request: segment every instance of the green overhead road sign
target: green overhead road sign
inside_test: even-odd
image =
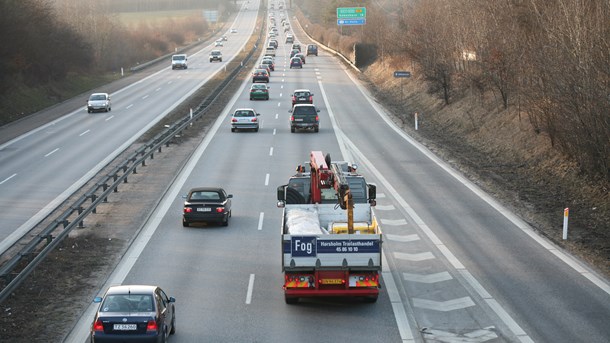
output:
[[[340,19],[361,18],[365,18],[366,16],[366,8],[364,7],[348,7],[346,8],[337,8],[337,18]]]

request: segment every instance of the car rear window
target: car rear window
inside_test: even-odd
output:
[[[234,113],[234,117],[250,117],[254,116],[254,112],[252,111],[237,111]]]
[[[314,115],[317,113],[314,107],[312,106],[300,106],[295,108],[293,112],[293,113],[297,115]]]
[[[221,196],[218,192],[214,191],[198,191],[192,193],[190,199],[193,200],[221,200]]]
[[[100,312],[149,312],[154,311],[153,300],[152,296],[149,294],[118,294],[114,295],[108,295],[101,307]]]
[[[293,94],[297,97],[306,97],[310,95],[310,93],[308,92],[296,92]]]

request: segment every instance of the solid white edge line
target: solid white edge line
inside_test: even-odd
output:
[[[250,274],[249,279],[247,292],[246,299],[246,304],[251,304],[253,289],[254,282],[255,278],[255,274]]]

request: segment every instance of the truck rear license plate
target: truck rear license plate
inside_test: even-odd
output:
[[[136,330],[137,328],[136,324],[114,324],[113,329],[117,331],[125,331]]]
[[[197,208],[197,211],[200,212],[211,212],[211,208]]]
[[[320,280],[322,284],[340,284],[342,283],[342,279],[322,279]]]

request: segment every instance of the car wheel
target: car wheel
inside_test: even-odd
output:
[[[175,315],[175,307],[174,310],[174,316],[172,320],[170,332],[169,331],[170,335],[171,335],[175,334],[176,330]]]
[[[267,100],[269,100],[270,99],[268,95],[266,99]]]
[[[222,59],[220,59],[219,62],[222,62]]]
[[[105,112],[109,112],[109,109],[107,108],[105,108]]]
[[[258,132],[259,130],[258,126],[257,128],[254,129],[255,132]]]
[[[228,226],[229,222],[229,218],[227,214],[227,217],[222,221],[221,225],[225,227]]]
[[[291,127],[291,133],[295,133],[295,128],[293,127]]]
[[[231,128],[231,132],[235,132],[235,128]]]
[[[319,132],[319,127],[315,127],[314,130],[314,132],[317,132],[315,133]]]
[[[250,96],[249,100],[253,100],[252,96],[251,98]]]
[[[93,112],[89,109],[86,111],[89,113]]]
[[[111,111],[112,110],[110,106],[108,109],[108,111]]]
[[[190,225],[190,223],[184,220],[183,221],[182,223],[183,227],[189,227]]]

